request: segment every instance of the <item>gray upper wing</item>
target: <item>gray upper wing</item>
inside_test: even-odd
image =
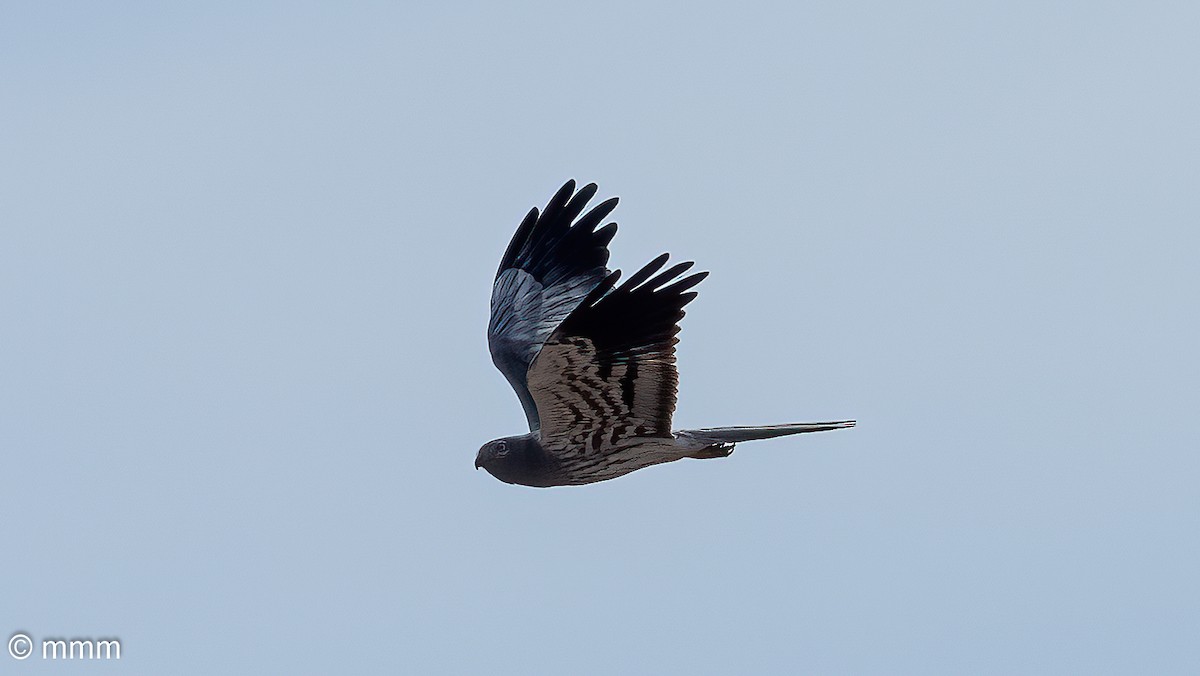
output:
[[[678,379],[675,361],[675,347],[684,306],[697,295],[689,290],[708,275],[703,272],[679,278],[693,263],[680,263],[656,275],[668,260],[665,253],[631,276],[627,282],[616,288],[620,272],[610,274],[559,326],[547,340],[529,370],[529,384],[541,421],[541,443],[566,475],[586,473],[605,463],[606,453],[617,447],[621,439],[635,437],[670,437]]]
[[[575,193],[575,182],[571,179],[554,195],[542,212],[532,209],[518,228],[501,261],[493,287],[488,335],[492,360],[512,386],[522,404],[531,432],[540,429],[538,412],[527,383],[528,370],[545,341],[558,326],[607,276],[608,246],[616,231],[615,222],[596,229],[616,206],[617,197],[604,201],[580,217],[589,200],[594,196],[598,186],[590,183]]]

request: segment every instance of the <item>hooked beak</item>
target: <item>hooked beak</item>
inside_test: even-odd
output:
[[[474,464],[476,470],[480,469],[483,465],[480,455],[479,457],[478,454]]]

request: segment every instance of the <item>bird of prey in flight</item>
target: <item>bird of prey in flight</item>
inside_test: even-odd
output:
[[[611,479],[648,466],[688,458],[703,459],[729,457],[736,442],[852,427],[855,421],[713,428],[671,431],[678,384],[675,349],[684,306],[698,295],[690,290],[707,276],[706,272],[684,275],[694,263],[682,262],[663,270],[669,254],[662,254],[619,285],[620,271],[610,272],[606,266],[616,223],[601,224],[618,203],[614,197],[583,213],[598,188],[592,183],[576,191],[571,179],[551,198],[543,212],[534,207],[522,221],[502,258],[493,286],[488,336],[492,360],[513,387],[524,409],[530,433],[491,441],[480,448],[475,463],[503,482],[539,487],[586,484]]]

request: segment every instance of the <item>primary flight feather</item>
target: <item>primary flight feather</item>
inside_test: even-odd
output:
[[[855,421],[845,421],[671,431],[678,381],[674,351],[684,307],[698,294],[690,290],[707,276],[707,272],[688,274],[693,262],[678,263],[664,270],[670,256],[663,254],[621,283],[621,273],[607,270],[608,246],[616,232],[616,223],[601,224],[618,204],[614,197],[583,213],[598,187],[591,183],[576,191],[575,181],[568,181],[550,200],[543,211],[533,208],[521,223],[502,258],[493,287],[488,335],[492,360],[513,387],[524,409],[530,433],[490,441],[479,450],[475,464],[504,482],[541,487],[585,484],[614,478],[648,466],[686,458],[728,457],[737,442],[855,426]]]

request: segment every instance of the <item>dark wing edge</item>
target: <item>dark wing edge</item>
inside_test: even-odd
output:
[[[542,345],[554,330],[609,273],[606,266],[609,256],[608,245],[618,229],[615,222],[596,228],[617,206],[617,197],[606,200],[579,217],[598,189],[595,184],[589,184],[575,192],[575,180],[568,180],[549,201],[542,212],[533,207],[521,223],[502,257],[493,287],[488,333],[489,347],[494,363],[510,383],[522,404],[531,432],[540,428],[537,410],[527,383],[528,369]]]
[[[609,274],[555,330],[530,370],[529,378],[542,422],[543,447],[582,447],[597,451],[626,437],[670,437],[678,384],[675,351],[685,306],[698,295],[690,290],[708,275],[707,271],[681,277],[694,263],[681,262],[661,272],[669,257],[663,253],[617,287],[621,272]]]

